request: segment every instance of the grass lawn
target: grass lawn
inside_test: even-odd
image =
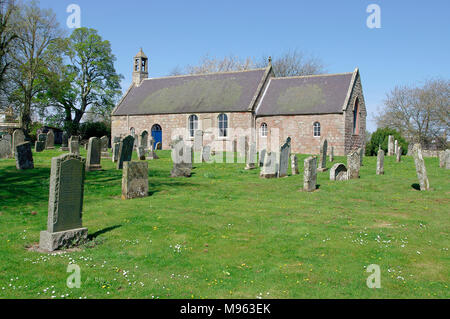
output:
[[[245,172],[243,164],[196,164],[192,178],[169,178],[172,163],[169,151],[158,151],[159,160],[149,161],[149,198],[121,201],[121,171],[117,170],[111,160],[102,160],[103,171],[86,173],[83,223],[89,230],[91,241],[78,250],[56,254],[43,254],[26,249],[39,241],[39,233],[46,228],[51,158],[62,154],[58,149],[34,155],[35,169],[21,172],[16,170],[14,160],[0,160],[0,298],[166,298],[449,298],[450,260],[449,255],[450,171],[439,168],[438,158],[425,158],[432,191],[419,193],[412,185],[418,182],[412,157],[404,157],[402,163],[395,163],[394,157],[385,158],[385,176],[376,176],[376,157],[365,158],[360,180],[329,182],[329,171],[318,175],[319,190],[313,193],[302,192],[304,155],[299,156],[301,175],[267,180],[259,178],[259,169]],[[66,285],[68,263],[75,263],[81,267],[81,289],[69,289]],[[378,264],[381,269],[381,289],[369,289],[365,282],[369,275],[364,268],[371,264]],[[345,157],[337,157],[335,161],[346,163]]]

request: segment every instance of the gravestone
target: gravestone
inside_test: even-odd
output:
[[[31,143],[29,142],[23,142],[25,143],[18,144],[16,147],[15,154],[16,164],[16,168],[20,170],[32,169],[34,168],[34,164],[33,160]]]
[[[67,132],[63,132],[62,137],[61,151],[69,151],[69,145],[68,147],[69,141],[68,134]]]
[[[1,139],[3,140],[7,140],[11,145],[12,141],[12,136],[10,134],[6,134],[4,135],[3,135]]]
[[[79,156],[80,155],[79,144],[79,137],[77,136],[71,136],[69,140],[69,153],[74,154]]]
[[[82,219],[84,188],[85,168],[85,160],[77,155],[71,153],[52,158],[51,170],[47,230],[40,233],[40,241],[39,245],[40,249],[47,251],[54,251],[63,248],[69,248],[84,243],[87,239],[88,229],[82,227]]]
[[[14,131],[12,137],[12,148],[11,150],[12,154],[15,154],[16,148],[16,146],[25,142],[25,136],[22,130],[20,129],[18,129]]]
[[[89,140],[88,144],[88,148],[86,160],[86,171],[95,171],[100,170],[102,169],[101,164],[101,143],[99,138],[95,137],[91,137]]]
[[[288,137],[284,145],[281,146],[279,155],[278,164],[279,164],[278,169],[278,176],[279,178],[288,176],[287,175],[287,171],[289,166],[290,157],[291,153],[291,139],[292,138]]]
[[[54,149],[54,135],[53,130],[51,130],[47,133],[46,144],[46,149]]]
[[[393,156],[394,154],[394,137],[390,135],[388,138],[388,156]]]
[[[127,162],[131,161],[132,157],[133,150],[134,144],[134,138],[130,135],[126,137],[120,142],[119,149],[117,164],[117,169],[122,169],[123,167],[123,162]]]
[[[357,151],[352,153],[347,156],[347,163],[348,179],[357,179],[359,178],[360,164],[360,156],[358,152]]]
[[[359,147],[358,152],[360,159],[360,167],[364,166],[363,165],[364,153],[364,148],[360,148]]]
[[[121,137],[119,137],[115,136],[114,138],[113,136],[113,144],[116,143],[120,143],[121,139]]]
[[[268,152],[265,154],[263,167],[261,168],[260,175],[261,178],[276,178],[278,175],[278,168],[277,157],[278,157],[276,152]]]
[[[155,146],[155,150],[161,150],[162,149],[162,145],[161,142],[157,142]]]
[[[316,190],[317,188],[317,157],[312,156],[305,159],[304,164],[304,177],[303,190],[307,192],[312,192]]]
[[[330,149],[329,161],[332,162],[334,162],[334,146],[331,146]]]
[[[149,136],[148,143],[148,149],[152,151],[154,150],[154,138],[151,136]]]
[[[299,175],[298,160],[297,155],[295,154],[291,154],[291,171],[292,175]]]
[[[205,145],[202,149],[201,153],[202,159],[203,162],[210,163],[212,162],[211,150],[211,146],[207,145]],[[194,153],[195,155],[195,152]]]
[[[262,167],[264,165],[264,161],[266,153],[267,152],[266,149],[264,149],[260,152],[259,157],[259,167]]]
[[[246,161],[246,165],[245,169],[247,170],[251,170],[256,169],[257,156],[256,147],[256,143],[251,143],[249,149]]]
[[[377,157],[377,161],[376,174],[379,175],[384,175],[384,159],[385,155],[384,151],[380,148],[378,151]]]
[[[340,163],[335,163],[337,164],[333,165],[330,171],[330,180],[333,181],[343,181],[348,179],[348,175],[346,166],[344,164]]]
[[[246,162],[247,146],[247,136],[239,136],[237,140],[237,163],[244,163]]]
[[[398,146],[397,151],[396,158],[396,162],[401,162],[402,153],[402,149],[401,146]]]
[[[45,142],[40,141],[36,141],[35,144],[35,151],[36,153],[43,152],[45,149]]]
[[[139,160],[144,161],[146,160],[146,152],[144,147],[143,146],[139,146],[137,149],[137,153]]]
[[[193,151],[194,153],[194,162],[197,163],[201,163],[203,160],[202,149],[203,151],[203,136],[204,134],[202,130],[196,130],[194,133]]]
[[[148,149],[148,139],[149,135],[147,131],[143,131],[141,134],[140,138],[140,142],[139,146],[143,147],[145,151],[146,150]]]
[[[153,160],[159,159],[159,158],[156,153],[155,150],[151,149],[149,149],[148,154],[148,158],[146,159]]]
[[[4,159],[11,158],[12,156],[11,147],[11,143],[7,139],[3,139],[1,140],[0,141],[0,159]]]
[[[439,152],[439,158],[440,168],[450,169],[450,149],[447,149],[447,150]]]
[[[173,168],[171,172],[171,177],[190,177],[192,168],[192,147],[185,145],[185,144],[181,136],[171,142],[171,155],[173,163]]]
[[[413,148],[413,155],[415,163],[416,168],[416,172],[419,180],[420,188],[421,191],[426,191],[430,190],[430,186],[429,181],[427,175],[426,168],[422,152],[422,149],[420,144],[415,144]]]
[[[46,142],[47,138],[47,134],[42,133],[38,135],[37,140],[43,142],[47,143]]]
[[[318,171],[320,172],[324,172],[328,170],[326,166],[327,158],[327,153],[328,143],[326,139],[321,143],[320,150],[320,155]]]
[[[395,140],[394,145],[394,155],[397,155],[398,153],[398,146],[399,148],[398,140]]]
[[[105,158],[108,159],[110,158],[110,154],[108,150],[109,140],[108,136],[102,136],[104,137],[100,138],[101,152],[101,158]]]
[[[120,142],[117,142],[113,144],[112,149],[112,162],[116,163],[117,161],[118,163],[119,154]]]
[[[148,177],[148,162],[124,162],[123,166],[122,187],[122,200],[137,198],[147,197],[149,192]],[[143,145],[138,148],[144,149]]]

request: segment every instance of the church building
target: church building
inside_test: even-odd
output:
[[[256,142],[258,150],[269,147],[275,138],[280,146],[291,136],[293,153],[308,154],[318,154],[322,139],[327,139],[329,147],[334,146],[334,154],[340,156],[345,155],[365,145],[366,111],[359,70],[347,73],[288,77],[275,77],[270,60],[266,68],[241,71],[148,78],[148,59],[141,49],[134,59],[133,66],[133,82],[112,113],[112,136],[141,135],[145,130],[154,137],[155,144],[159,142],[162,149],[170,149],[170,141],[177,136],[183,135],[185,141],[192,141],[196,130],[204,131],[204,142],[209,144],[229,142],[229,146],[243,134],[247,135],[248,141]]]

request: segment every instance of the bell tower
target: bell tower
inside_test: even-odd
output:
[[[148,59],[141,48],[137,55],[134,57],[133,70],[133,83],[137,86],[139,86],[144,79],[148,78]]]

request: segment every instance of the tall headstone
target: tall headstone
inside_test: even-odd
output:
[[[119,155],[120,141],[118,142],[113,143],[112,148],[112,162],[117,163],[118,161]]]
[[[299,175],[298,159],[296,154],[291,154],[291,171],[292,175]]]
[[[256,168],[257,157],[256,144],[257,143],[251,143],[249,148],[247,157],[246,162],[246,170],[252,170]]]
[[[110,155],[108,150],[109,140],[108,136],[104,136],[100,138],[101,152],[101,157],[104,158],[110,158]]]
[[[35,151],[36,153],[43,152],[45,149],[45,142],[40,141],[36,141],[35,144]]]
[[[422,152],[422,149],[420,144],[415,144],[413,148],[413,155],[415,163],[417,175],[419,180],[420,188],[421,191],[426,191],[430,190],[430,186],[428,178],[425,164]]]
[[[398,153],[398,146],[399,148],[398,140],[395,140],[394,143],[394,155],[397,155]]]
[[[184,141],[183,141],[182,137],[179,137],[171,142],[171,155],[173,163],[173,168],[171,172],[171,177],[190,177],[192,168],[192,147],[185,145]]]
[[[0,159],[6,159],[12,157],[11,146],[11,142],[6,139],[1,139],[0,142]]]
[[[266,153],[267,152],[266,149],[265,149],[261,150],[261,151],[259,155],[259,167],[262,167],[264,165],[264,161]]]
[[[317,186],[317,158],[313,156],[312,156],[305,159],[304,164],[304,177],[303,190],[307,192],[312,192],[316,190]]]
[[[48,134],[40,133],[37,138],[37,140],[42,142],[46,143],[47,135]]]
[[[148,149],[148,145],[149,133],[147,131],[143,131],[140,136],[140,142],[139,146],[143,147],[145,151],[146,150]]]
[[[49,132],[47,134],[46,145],[46,149],[54,149],[54,134],[53,130],[49,130]]]
[[[360,161],[360,166],[363,166],[364,152],[364,148],[359,148],[358,150]]]
[[[326,163],[327,161],[327,155],[328,143],[326,139],[321,143],[320,150],[320,155],[318,171],[320,172],[324,172],[327,171]]]
[[[203,144],[203,136],[204,134],[202,130],[196,130],[194,133],[193,151],[194,153],[194,162],[197,163],[201,163],[203,160],[202,156]]]
[[[152,151],[154,150],[154,138],[151,136],[149,136],[148,143],[148,149]]]
[[[388,156],[393,156],[394,154],[394,136],[391,136],[391,134],[388,138]]]
[[[401,162],[402,153],[402,149],[401,146],[398,146],[396,156],[396,162]]]
[[[262,178],[276,178],[278,175],[278,165],[277,158],[278,156],[276,152],[267,152],[264,157],[264,163],[262,169],[261,167],[260,176]]]
[[[88,144],[88,148],[86,160],[86,171],[93,171],[100,170],[102,169],[101,164],[101,143],[99,138],[95,137],[91,137],[89,140]]]
[[[16,146],[25,142],[25,136],[22,130],[20,129],[18,129],[14,131],[12,135],[12,154],[15,154],[16,148]]]
[[[288,176],[287,175],[287,171],[289,166],[290,157],[291,153],[291,139],[292,138],[288,137],[284,145],[280,148],[279,161],[279,167],[278,176],[279,178]]]
[[[40,233],[40,241],[39,245],[40,249],[47,251],[54,251],[63,248],[67,248],[84,243],[87,239],[88,229],[82,227],[82,219],[84,188],[85,168],[85,160],[77,155],[70,153],[53,158],[51,166],[50,187],[48,215],[47,230]]]
[[[334,162],[334,146],[331,146],[330,149],[329,161],[332,162]]]
[[[23,142],[25,143],[18,144],[16,147],[15,154],[16,164],[16,168],[20,170],[32,169],[34,168],[34,164],[33,160],[31,143],[29,142]]]
[[[146,160],[146,151],[144,147],[143,146],[139,146],[137,149],[137,155],[139,159],[139,160],[144,161]]]
[[[77,136],[71,136],[69,140],[69,153],[74,154],[79,156],[80,155],[79,142],[79,137]]]
[[[352,153],[347,156],[347,163],[348,179],[357,179],[361,176],[359,176],[360,166],[360,156],[358,152],[357,151]]]
[[[450,149],[447,149],[447,150],[439,152],[439,162],[440,168],[450,169]]]
[[[239,136],[237,140],[237,163],[244,163],[246,162],[247,146],[247,136]]]
[[[340,163],[335,163],[337,164],[333,165],[330,171],[330,180],[333,181],[343,181],[348,179],[348,175],[346,166],[344,164]]]
[[[120,142],[119,149],[119,151],[117,163],[117,169],[122,169],[123,167],[123,162],[127,162],[131,161],[132,157],[133,150],[134,144],[134,138],[130,135],[126,137]]]
[[[384,175],[384,159],[385,155],[384,151],[380,148],[378,151],[377,157],[377,161],[376,174],[379,175]]]
[[[123,200],[127,199],[147,197],[149,192],[148,177],[148,162],[134,162],[124,162],[123,168],[122,185],[122,198]],[[144,146],[138,147],[144,149]]]
[[[212,161],[212,154],[211,147],[210,145],[206,145],[202,147],[202,152],[201,150],[202,157],[202,161],[206,163],[211,163]]]
[[[61,151],[69,151],[69,139],[68,134],[67,132],[63,132],[62,137]]]

